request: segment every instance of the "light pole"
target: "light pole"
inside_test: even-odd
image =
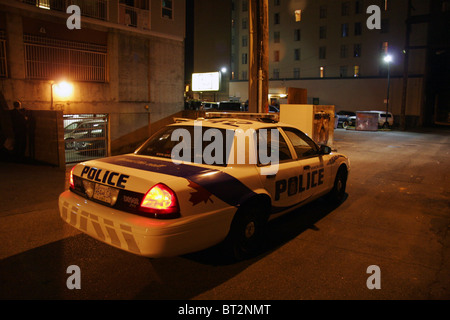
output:
[[[392,56],[388,54],[384,57],[384,60],[387,64],[387,77],[388,81],[387,88],[387,96],[386,107],[385,120],[384,127],[387,128],[389,127],[388,118],[389,103],[390,79],[390,64],[392,61]]]

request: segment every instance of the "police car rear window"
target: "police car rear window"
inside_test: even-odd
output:
[[[154,135],[137,151],[137,154],[170,159],[177,161],[197,163],[222,166],[226,166],[228,157],[229,156],[234,135],[234,131],[222,129],[197,126],[174,126],[167,127]]]

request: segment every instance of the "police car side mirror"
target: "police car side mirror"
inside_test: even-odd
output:
[[[324,145],[320,145],[319,152],[320,155],[326,155],[331,153],[332,151],[331,147]]]

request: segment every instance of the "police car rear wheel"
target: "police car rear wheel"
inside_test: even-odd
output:
[[[267,220],[264,208],[258,203],[253,202],[240,208],[235,217],[232,223],[230,231],[228,236],[224,243],[226,252],[228,256],[235,260],[242,260],[248,258],[256,253],[261,246],[265,227]]]

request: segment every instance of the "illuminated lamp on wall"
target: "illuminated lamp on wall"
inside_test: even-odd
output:
[[[73,92],[73,86],[70,82],[64,81],[58,82],[56,83],[52,81],[51,84],[51,102],[50,109],[53,110],[53,106],[54,96],[61,100],[66,100],[72,96]]]

